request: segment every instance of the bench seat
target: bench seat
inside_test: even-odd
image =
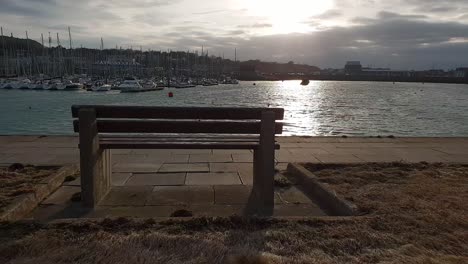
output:
[[[256,150],[260,145],[260,141],[259,137],[250,137],[214,138],[200,137],[202,138],[192,137],[147,137],[100,137],[99,142],[100,148],[107,149],[249,149]],[[280,149],[280,145],[275,142],[275,149]]]

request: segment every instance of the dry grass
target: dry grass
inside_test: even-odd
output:
[[[174,221],[157,223],[153,220],[108,219],[98,222],[89,222],[41,225],[37,224],[0,224],[0,263],[203,263],[443,263],[468,263],[468,187],[468,167],[461,166],[420,164],[416,165],[393,164],[381,165],[371,164],[348,168],[340,166],[324,167],[308,166],[326,183],[360,207],[367,214],[357,217],[313,219],[292,221],[233,218],[199,218],[187,221]]]
[[[42,169],[32,166],[16,166],[11,166],[11,168],[0,168],[0,212],[17,197],[23,194],[28,193],[34,193],[35,191],[34,186],[42,180],[52,174],[56,169]]]

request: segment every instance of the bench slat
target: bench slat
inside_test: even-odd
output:
[[[199,133],[222,134],[260,134],[260,122],[221,121],[162,121],[140,120],[97,120],[97,126],[99,133]],[[283,125],[282,123],[275,123],[275,134],[281,134]],[[74,131],[79,133],[79,121],[74,119]]]
[[[256,149],[259,147],[259,143],[251,142],[200,142],[196,143],[188,142],[145,142],[141,143],[137,142],[127,142],[105,141],[100,141],[100,147],[106,149]],[[275,148],[278,149],[280,148],[279,144],[275,144]]]
[[[154,137],[140,138],[142,137],[135,138],[131,137],[123,138],[113,138],[101,137],[101,141],[105,141],[126,142],[153,142],[259,142],[259,139],[251,138],[253,139],[246,139],[238,138],[240,139],[232,138],[225,138],[227,139],[219,138],[215,139],[205,138],[164,138]]]
[[[246,140],[255,139],[260,139],[259,135],[253,135],[231,134],[233,135],[227,134],[218,135],[214,134],[170,134],[144,134],[140,135],[138,134],[130,135],[126,134],[122,135],[116,134],[110,134],[102,133],[100,138],[112,139],[129,138],[133,139],[144,138],[183,138],[188,139],[192,138],[199,139],[214,139],[212,140],[221,139],[248,139]]]
[[[76,119],[80,108],[95,108],[97,118],[131,118],[154,119],[211,119],[244,120],[248,119],[253,120],[260,120],[262,111],[274,111],[276,120],[283,120],[284,116],[284,109],[280,108],[239,108],[217,107],[163,107],[141,106],[123,106],[101,105],[72,105],[72,116]]]

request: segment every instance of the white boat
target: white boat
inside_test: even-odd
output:
[[[17,81],[16,79],[6,79],[8,80],[4,80],[1,86],[1,88],[6,89],[14,89],[16,87]]]
[[[83,84],[79,83],[71,82],[67,82],[69,83],[65,83],[65,88],[64,86],[63,90],[68,91],[77,91],[83,89]]]
[[[53,90],[55,91],[60,90],[64,90],[65,86],[65,84],[64,84],[59,80],[51,80],[49,83],[48,88],[49,86],[48,90]]]
[[[92,90],[92,91],[97,92],[103,92],[110,91],[112,89],[112,85],[108,84],[95,84],[97,85],[93,85]]]
[[[119,89],[120,89],[122,93],[145,92],[148,91],[162,90],[165,88],[161,87],[157,87],[155,83],[151,81],[141,82],[136,79],[132,77],[128,77],[119,85]]]
[[[192,88],[197,86],[195,85],[194,85],[190,79],[184,79],[186,80],[177,81],[177,80],[172,83],[171,81],[171,86],[179,89],[182,88]]]
[[[42,81],[37,81],[35,82],[30,85],[30,89],[35,90],[43,90],[44,88],[44,82]]]
[[[162,90],[165,88],[163,87],[158,87],[156,83],[152,81],[148,80],[149,81],[144,81],[140,82],[140,83],[143,88],[143,90],[148,91]]]
[[[15,89],[19,89],[26,90],[30,89],[30,88],[32,84],[32,82],[28,79],[24,79],[20,80],[20,81],[16,83],[16,87],[13,88]]]
[[[226,78],[223,82],[223,84],[239,84],[239,81],[237,79],[233,79],[228,77],[229,78]]]

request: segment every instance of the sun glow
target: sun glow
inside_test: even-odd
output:
[[[263,17],[268,20],[273,26],[274,33],[304,32],[311,29],[307,22],[309,18],[323,13],[333,7],[333,0],[245,0],[245,5],[250,15],[254,16]]]

